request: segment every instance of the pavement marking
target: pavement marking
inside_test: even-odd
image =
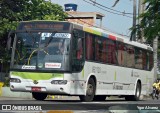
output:
[[[106,101],[104,102],[81,102],[79,103],[90,104],[104,104],[108,103],[113,104],[128,104],[128,102],[121,102],[115,101],[117,102],[113,102],[107,101],[109,102]]]
[[[73,111],[69,110],[51,110],[49,111],[45,112],[47,113],[75,113]],[[43,112],[42,111],[42,113],[43,113]]]

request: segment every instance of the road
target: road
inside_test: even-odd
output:
[[[95,113],[160,113],[160,100],[153,100],[149,99],[141,101],[126,101],[122,98],[123,99],[114,98],[110,99],[106,99],[106,101],[100,102],[81,102],[78,98],[74,97],[65,98],[67,97],[61,98],[56,98],[52,99],[52,98],[47,99],[44,101],[37,101],[33,99],[29,99],[9,98],[5,98],[0,97],[0,103],[1,107],[0,107],[1,111],[2,109],[4,110],[0,112],[11,113],[17,113],[17,111],[19,111],[18,113],[24,113],[24,111],[28,113],[32,112],[34,113],[92,113],[90,112]],[[63,112],[57,112],[57,110],[63,110]],[[6,105],[9,107],[11,108],[7,108]]]

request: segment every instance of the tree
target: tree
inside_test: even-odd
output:
[[[152,40],[157,36],[159,35],[160,31],[160,7],[159,8],[160,4],[160,0],[144,0],[144,4],[148,4],[146,8],[146,9],[147,10],[138,17],[142,19],[141,20],[140,24],[137,25],[135,31],[139,33],[137,34],[141,33],[142,29],[144,31],[144,35],[148,41],[151,40]],[[142,35],[137,35],[140,36]]]
[[[56,4],[54,4],[48,1],[42,0],[1,0],[0,3],[0,16],[1,14],[0,21],[0,40],[1,42],[0,47],[1,53],[5,53],[4,50],[5,52],[4,48],[6,47],[7,36],[9,31],[11,30],[15,30],[17,25],[19,21],[36,20],[63,20],[66,18],[67,14],[64,12],[62,7]],[[0,58],[5,55],[0,54]]]
[[[8,31],[16,28],[16,24],[15,22],[31,20],[63,20],[65,19],[67,15],[64,12],[62,7],[56,4],[54,4],[48,1],[42,0],[1,0],[0,5],[0,16],[1,14],[0,21],[1,24],[0,29],[0,38],[3,38],[3,35]]]
[[[141,17],[141,21],[138,25],[137,24],[135,30],[134,28],[132,33],[136,33],[135,32],[138,34],[139,38],[142,38],[140,34],[141,34],[143,30],[144,36],[147,40],[149,42],[153,42],[154,58],[155,65],[157,65],[157,46],[158,46],[157,44],[160,33],[160,0],[144,0],[144,4],[147,4],[146,11],[139,16],[140,19]],[[155,79],[157,76],[156,71],[157,73],[157,67],[155,67]]]

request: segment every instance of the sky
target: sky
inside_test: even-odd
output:
[[[132,27],[132,23],[133,23],[133,0],[119,0],[119,2],[116,5],[115,7],[112,7],[113,6],[116,0],[95,0],[97,3],[108,8],[104,8],[100,6],[102,8],[105,9],[105,10],[103,10],[97,7],[95,7],[99,5],[93,5],[86,2],[85,2],[86,1],[90,2],[90,0],[51,0],[51,2],[57,4],[61,5],[65,9],[64,7],[64,4],[73,3],[78,5],[77,10],[81,12],[99,12],[105,15],[105,17],[104,16],[102,21],[102,26],[108,30],[112,32],[129,36],[131,31],[129,30]],[[130,14],[124,16],[123,15],[118,15],[123,13],[119,13],[119,12],[124,12],[125,11],[125,13],[130,13]],[[118,13],[118,14],[114,14],[110,12]],[[115,12],[114,10],[119,11],[119,12]],[[97,23],[100,23],[97,21]],[[105,10],[107,10],[106,12]],[[94,1],[94,0],[91,1]],[[107,9],[110,8],[110,9]],[[112,10],[109,10],[112,9]]]

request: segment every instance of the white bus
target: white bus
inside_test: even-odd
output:
[[[128,37],[124,37],[120,35],[109,32],[98,28],[90,27],[85,27],[85,26],[67,22],[49,21],[26,21],[20,23],[15,32],[8,36],[10,37],[14,34],[14,38],[9,38],[8,45],[11,45],[12,49],[11,63],[10,70],[10,88],[12,91],[31,92],[33,96],[36,100],[43,100],[49,95],[60,95],[79,96],[81,101],[102,101],[106,99],[106,96],[118,96],[125,97],[126,100],[139,100],[141,94],[147,94],[149,87],[149,81],[153,79],[153,50],[150,46],[133,41],[130,41]]]

